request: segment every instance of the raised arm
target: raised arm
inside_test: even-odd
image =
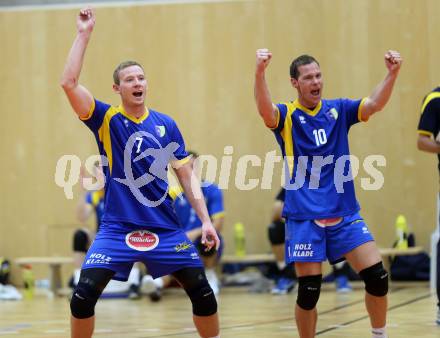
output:
[[[174,169],[177,177],[183,190],[185,195],[202,223],[202,245],[203,243],[208,251],[215,246],[218,250],[220,243],[220,241],[217,235],[216,231],[211,222],[203,196],[198,179],[194,173],[191,165],[189,162],[177,168]]]
[[[382,110],[387,103],[390,97],[402,63],[403,61],[401,57],[399,52],[390,50],[384,56],[386,68],[389,70],[384,80],[379,84],[377,86],[370,95],[365,101],[362,107],[361,113],[361,117],[363,121],[369,120],[367,119],[376,112]]]
[[[272,57],[272,53],[267,49],[258,49],[256,53],[256,68],[255,77],[254,94],[256,102],[257,107],[260,115],[263,119],[266,126],[270,128],[275,128],[277,125],[278,112],[276,106],[272,103],[270,93],[266,82],[265,75],[265,71],[270,62]]]
[[[76,23],[77,27],[77,35],[70,50],[61,79],[61,85],[65,92],[73,109],[78,116],[83,118],[87,116],[93,104],[93,96],[85,87],[79,84],[79,78],[83,63],[85,52],[95,24],[95,14],[91,8],[88,7],[81,10],[77,17]]]

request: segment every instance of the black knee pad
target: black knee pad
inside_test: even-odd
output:
[[[299,307],[305,310],[310,310],[314,309],[319,299],[321,287],[322,280],[322,276],[320,273],[319,275],[305,276],[298,278],[298,288],[297,303]]]
[[[95,306],[100,294],[97,289],[94,288],[89,284],[80,281],[74,290],[70,303],[70,305],[72,316],[79,319],[83,319],[91,317],[94,315],[94,310]]]
[[[215,314],[217,311],[217,302],[214,294],[208,282],[203,269],[199,267],[192,267],[190,268],[184,268],[175,272],[172,274],[183,288],[191,300],[193,308],[193,314],[197,316],[209,316]]]
[[[388,272],[384,268],[384,267],[381,261],[359,272],[360,277],[364,280],[365,284],[365,290],[370,294],[374,296],[380,297],[385,296],[388,292]]]
[[[269,239],[272,245],[277,245],[286,243],[285,242],[285,222],[281,220],[277,220],[279,221],[275,221],[269,225],[268,230]]]
[[[209,285],[206,277],[200,281],[198,287],[190,290],[185,290],[191,300],[193,308],[193,314],[197,316],[209,316],[215,314],[217,311],[217,302],[213,291]]]
[[[89,238],[88,234],[84,231],[80,229],[75,231],[73,239],[73,251],[78,252],[82,252],[86,253],[88,249],[89,245]]]
[[[73,317],[80,319],[88,318],[94,315],[94,309],[97,301],[103,290],[114,274],[111,270],[99,268],[94,268],[81,271],[81,275],[78,284],[74,290],[70,303],[71,312]]]

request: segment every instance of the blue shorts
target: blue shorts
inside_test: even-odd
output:
[[[99,231],[94,241],[88,251],[81,269],[98,268],[102,268],[109,269],[116,272],[113,279],[121,281],[126,281],[134,263],[139,261],[144,263],[148,269],[148,273],[157,278],[187,267],[203,267],[197,251],[194,245],[187,237],[182,229],[167,229],[151,227],[141,227],[128,223],[102,223]]]
[[[367,226],[358,212],[351,215],[343,217],[339,224],[328,226],[320,226],[316,224],[314,220],[300,220],[288,219],[286,223],[286,238],[285,255],[287,264],[294,262],[321,262],[327,260],[333,264],[344,259],[344,255],[361,245],[367,242],[374,240]]]

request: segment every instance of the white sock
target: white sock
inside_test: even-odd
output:
[[[164,286],[164,282],[162,278],[160,277],[153,280],[153,281],[155,285],[158,289],[162,289]]]
[[[344,267],[345,261],[344,261],[334,264],[334,268],[337,270],[340,270]]]
[[[216,278],[216,273],[214,268],[205,268],[205,274],[207,277],[208,278]]]
[[[140,283],[140,271],[138,267],[134,266],[131,270],[129,275],[128,280],[129,285],[139,285]]]
[[[282,271],[286,266],[286,265],[285,261],[277,261],[276,263],[279,270]]]
[[[386,329],[386,327],[382,327],[384,328],[373,328],[372,331],[372,338],[387,338]]]
[[[73,279],[73,284],[76,286],[79,282],[81,269],[76,269],[74,270]]]

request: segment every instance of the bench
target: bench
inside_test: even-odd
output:
[[[73,257],[22,257],[15,259],[15,263],[22,267],[25,265],[34,265],[39,264],[48,265],[50,269],[50,290],[53,295],[58,295],[60,290],[62,287],[61,268],[62,264],[73,264]]]
[[[267,253],[265,254],[251,254],[243,256],[229,255],[223,255],[220,261],[221,264],[256,264],[276,262],[275,257],[272,253]],[[380,253],[383,258],[387,257],[407,255],[415,255],[423,252],[424,251],[423,247],[410,247],[406,249],[388,248],[379,248]],[[389,270],[389,263],[387,259],[382,260],[386,269]]]

